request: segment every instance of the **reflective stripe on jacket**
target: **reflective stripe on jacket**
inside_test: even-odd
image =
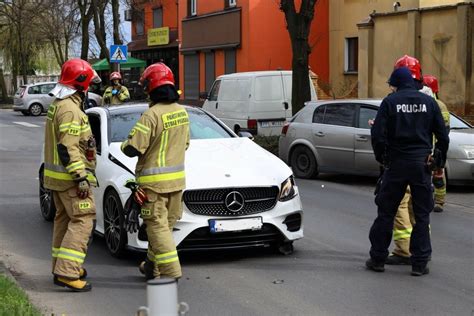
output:
[[[184,107],[176,103],[170,104],[160,104],[152,105],[141,117],[129,134],[128,139],[122,145],[122,150],[128,146],[133,147],[139,154],[136,170],[136,177],[137,181],[142,187],[151,189],[159,193],[165,193],[179,191],[185,188],[185,169],[184,165],[185,155],[185,151],[189,145],[189,120],[188,115]]]
[[[64,191],[76,185],[77,180],[87,178],[91,185],[96,185],[96,180],[94,173],[96,163],[95,158],[95,150],[93,150],[94,156],[92,161],[87,160],[86,153],[88,142],[92,135],[87,115],[80,109],[82,101],[79,95],[75,94],[65,99],[56,99],[50,107],[47,113],[45,132],[44,165],[44,184],[46,188],[57,191]]]

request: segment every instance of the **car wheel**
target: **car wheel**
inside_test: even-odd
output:
[[[104,235],[107,247],[112,256],[119,257],[124,254],[127,243],[127,233],[125,229],[123,206],[119,197],[115,190],[111,189],[106,192],[104,199]]]
[[[37,103],[33,103],[29,108],[29,113],[33,116],[39,116],[43,112],[43,108],[41,104]]]
[[[278,247],[278,252],[281,254],[285,255],[289,255],[293,254],[294,250],[293,241],[282,242]]]
[[[302,146],[297,146],[293,151],[291,155],[290,163],[293,171],[296,177],[301,178],[307,179],[316,177],[318,174],[317,166],[317,162],[312,152],[308,147]]]
[[[43,217],[46,221],[53,221],[56,211],[52,195],[52,191],[44,187],[44,165],[42,165],[39,172],[39,191],[40,207],[41,213]]]
[[[94,100],[90,99],[89,100],[89,106],[90,108],[95,107],[97,107],[97,104]]]
[[[21,111],[21,113],[25,116],[29,116],[30,114],[30,112],[25,110]]]

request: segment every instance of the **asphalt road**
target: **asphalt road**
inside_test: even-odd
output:
[[[474,216],[474,188],[448,188],[448,202],[445,213],[432,214],[432,242],[434,251],[430,274],[419,278],[411,277],[409,266],[386,267],[386,273],[373,273],[363,268],[369,250],[368,231],[376,213],[372,191],[375,179],[360,177],[329,176],[316,180],[298,182],[305,212],[305,238],[295,243],[295,251],[292,255],[284,256],[260,249],[251,251],[190,254],[181,256],[184,276],[179,284],[179,298],[190,305],[189,315],[440,315],[474,315],[474,249],[473,238]],[[33,301],[45,314],[68,315],[133,315],[137,308],[146,303],[145,283],[136,267],[144,254],[130,252],[126,259],[112,258],[107,252],[103,238],[96,237],[87,256],[86,264],[94,289],[88,293],[70,293],[53,285],[50,264],[52,224],[44,221],[39,213],[37,172],[39,165],[45,117],[25,117],[10,110],[0,110],[0,257],[27,291]]]

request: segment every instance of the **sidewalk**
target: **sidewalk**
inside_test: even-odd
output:
[[[0,109],[12,109],[13,105],[14,104],[0,103]]]

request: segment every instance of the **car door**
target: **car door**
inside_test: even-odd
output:
[[[218,117],[218,96],[220,88],[221,82],[221,80],[216,80],[212,86],[208,96],[208,98],[203,106],[204,109],[209,112]]]
[[[377,175],[379,174],[379,165],[375,158],[371,143],[371,134],[369,120],[375,119],[377,112],[377,107],[368,105],[364,105],[360,104],[358,108],[356,131],[354,135],[355,153],[355,168],[358,173]]]
[[[41,102],[45,111],[49,110],[48,109],[50,104],[54,101],[54,97],[50,96],[49,93],[54,87],[56,85],[52,84],[44,84],[40,86],[41,98]]]
[[[315,111],[313,118],[313,124],[312,128],[313,134],[313,140],[317,153],[317,161],[320,171],[335,172],[354,172],[354,135],[355,131],[354,124],[356,109],[356,105],[348,103],[330,103],[323,106],[324,110]]]

